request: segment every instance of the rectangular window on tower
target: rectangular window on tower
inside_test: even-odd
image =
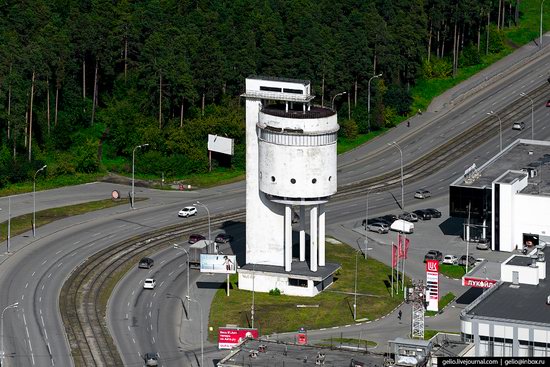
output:
[[[302,287],[307,288],[308,284],[308,281],[303,279],[290,278],[288,279],[290,287],[291,286]]]

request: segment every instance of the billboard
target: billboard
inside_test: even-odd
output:
[[[246,338],[258,338],[258,330],[249,328],[230,328],[220,327],[218,330],[218,349],[231,349],[237,345],[241,342]]]
[[[490,288],[494,286],[497,282],[497,280],[480,278],[471,277],[467,277],[465,275],[462,279],[462,285],[477,288]]]
[[[210,254],[200,254],[200,271],[202,272],[215,273],[232,274],[236,273],[236,255]]]
[[[208,134],[208,150],[211,151],[218,152],[223,154],[232,155],[234,154],[234,146],[233,139],[222,137],[216,135]]]
[[[429,311],[439,311],[438,307],[439,293],[439,260],[426,260],[426,300],[428,304],[426,309]]]

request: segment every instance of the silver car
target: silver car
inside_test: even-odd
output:
[[[416,191],[414,197],[419,199],[423,199],[431,197],[431,192],[425,189],[421,189]]]
[[[370,231],[376,232],[381,234],[384,233],[388,233],[389,229],[389,227],[388,225],[384,223],[376,222],[377,223],[372,223],[367,225],[367,229]]]

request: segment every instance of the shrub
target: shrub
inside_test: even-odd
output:
[[[269,292],[269,295],[275,296],[279,296],[281,293],[279,289],[277,288],[273,289],[272,288]]]

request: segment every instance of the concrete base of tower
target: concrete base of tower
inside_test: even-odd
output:
[[[333,282],[335,272],[342,267],[336,263],[326,263],[326,265],[318,268],[317,272],[312,272],[306,262],[292,262],[292,271],[286,272],[284,266],[278,266],[259,264],[246,264],[238,269],[238,278],[239,289],[267,293],[272,290],[277,288],[283,294],[292,296],[313,297],[329,287]]]

